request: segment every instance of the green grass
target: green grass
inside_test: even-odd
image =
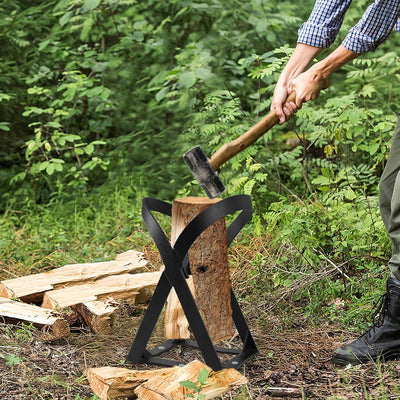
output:
[[[73,198],[56,199],[46,206],[25,206],[20,209],[8,209],[0,218],[0,256],[1,278],[11,278],[15,276],[43,271],[58,266],[72,263],[103,260],[130,249],[139,249],[145,244],[149,243],[149,237],[145,231],[140,215],[141,201],[135,198],[131,190],[124,188],[108,189],[103,187],[103,191],[94,192],[90,195],[82,193]]]

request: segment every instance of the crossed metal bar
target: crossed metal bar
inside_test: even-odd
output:
[[[229,246],[245,224],[249,221],[253,213],[251,198],[246,195],[236,195],[220,201],[213,204],[203,211],[190,222],[181,233],[172,247],[167,237],[152,213],[156,211],[171,217],[172,204],[152,198],[144,198],[142,204],[142,217],[160,253],[165,267],[147,309],[126,360],[136,364],[144,363],[165,366],[181,365],[179,361],[158,357],[163,353],[178,345],[196,348],[200,349],[205,362],[209,367],[216,371],[225,368],[233,368],[237,369],[252,357],[258,354],[258,350],[233,291],[231,289],[231,297],[232,317],[239,335],[243,343],[243,349],[236,349],[214,346],[186,280],[190,273],[188,251],[199,235],[218,220],[236,212],[241,211],[239,215],[233,220],[227,229],[227,242]],[[190,326],[191,330],[196,341],[179,339],[172,339],[167,341],[151,350],[147,350],[146,347],[169,294],[172,288],[174,288]],[[236,355],[228,361],[222,363],[217,353],[223,353]]]

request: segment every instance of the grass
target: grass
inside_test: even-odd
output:
[[[104,260],[135,245],[140,248],[149,241],[148,236],[143,230],[143,226],[140,219],[140,205],[125,191],[116,190],[108,195],[101,196],[96,193],[90,196],[78,196],[72,199],[55,200],[49,205],[29,208],[25,207],[22,211],[10,209],[0,217],[0,274],[3,279],[45,270],[69,263]]]
[[[292,222],[290,213],[297,214],[298,210],[288,207],[286,218],[272,228],[264,227],[262,235],[255,235],[250,224],[231,247],[229,254],[235,291],[260,350],[260,355],[242,370],[250,381],[246,387],[230,394],[232,399],[255,399],[264,394],[263,390],[268,386],[293,385],[329,399],[342,398],[389,399],[400,398],[397,382],[400,372],[396,362],[343,369],[338,369],[329,363],[333,348],[358,335],[362,330],[375,299],[383,292],[386,271],[381,256],[374,258],[361,253],[359,258],[337,259],[337,250],[325,251],[323,258],[311,263],[309,256],[301,250],[299,241],[304,233],[298,225],[294,226],[291,240],[287,240],[289,226]],[[134,191],[128,188],[103,188],[101,192],[54,200],[48,205],[8,209],[0,218],[0,278],[5,279],[51,269],[62,265],[81,262],[91,262],[113,258],[116,254],[131,249],[143,250],[152,265],[160,265],[158,253],[142,222],[140,214],[141,202]],[[139,321],[142,313],[128,311],[122,314],[113,337],[98,337],[87,331],[73,332],[69,338],[61,343],[49,344],[38,342],[33,327],[0,324],[0,366],[4,374],[2,393],[10,393],[10,399],[23,394],[26,398],[51,399],[95,399],[83,377],[86,366],[122,365],[133,338],[132,320]],[[323,246],[327,239],[325,234],[318,239]],[[359,242],[365,239],[353,237],[352,241]]]

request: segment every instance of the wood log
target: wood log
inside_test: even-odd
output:
[[[237,386],[247,384],[247,378],[237,371],[233,369],[225,369],[217,372],[213,372],[200,361],[195,360],[185,366],[141,371],[131,370],[124,368],[117,368],[109,367],[88,369],[87,374],[88,380],[93,392],[102,400],[112,399],[131,398],[137,396],[142,400],[163,400],[167,399],[180,400],[186,399],[190,391],[182,386],[180,382],[188,380],[196,383],[198,375],[203,368],[207,368],[209,372],[209,377],[205,385],[202,387],[201,394],[204,394],[206,399],[212,399],[220,396],[232,386]]]
[[[76,312],[85,322],[91,331],[97,334],[110,334],[114,323],[114,316],[120,305],[114,300],[107,300],[106,302],[98,301],[94,301],[76,304],[71,306],[72,310]]]
[[[232,337],[233,328],[232,321],[232,312],[230,300],[231,283],[227,252],[227,240],[225,220],[221,219],[206,230],[197,238],[189,251],[190,267],[193,283],[188,280],[198,307],[211,339],[215,342]],[[202,197],[189,197],[177,199],[173,202],[171,224],[171,243],[174,244],[182,231],[198,214],[217,201]],[[188,328],[188,324],[175,292],[171,292],[167,302],[164,320],[165,330],[165,337],[169,339],[186,339],[190,336]]]
[[[92,282],[100,278],[112,275],[128,273],[136,273],[144,271],[147,261],[143,259],[143,253],[132,251],[118,255],[116,261],[111,261],[91,263],[66,265],[47,272],[25,276],[7,280],[0,282],[0,296],[8,298],[19,299],[28,303],[41,303],[45,292],[62,287],[77,285],[83,282]]]
[[[63,309],[77,304],[100,300],[106,300],[109,298],[125,300],[132,305],[149,298],[159,280],[161,272],[154,272],[135,274],[124,274],[106,277],[89,283],[46,292],[43,299],[42,307],[52,309]]]
[[[67,321],[63,318],[62,314],[51,310],[44,309],[34,305],[23,303],[5,298],[0,298],[0,321],[8,323],[15,323],[19,322],[30,323],[34,326],[42,331],[42,339],[47,340],[56,340],[68,335],[70,331]]]

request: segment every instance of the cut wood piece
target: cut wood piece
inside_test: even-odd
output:
[[[107,300],[106,302],[98,301],[93,301],[72,305],[71,307],[76,313],[82,317],[91,331],[97,334],[109,334],[114,323],[114,313],[119,309],[119,304],[114,300]]]
[[[44,292],[62,287],[77,285],[83,282],[93,281],[100,278],[112,275],[127,273],[135,273],[144,271],[147,261],[143,259],[143,253],[134,251],[129,251],[119,255],[115,261],[111,261],[91,263],[66,265],[47,272],[2,281],[0,284],[0,296],[14,299],[18,298],[24,302],[39,303],[43,300]]]
[[[134,393],[135,388],[144,382],[155,376],[160,376],[160,378],[165,378],[174,373],[174,368],[166,368],[160,369],[139,371],[116,367],[102,367],[100,368],[91,368],[87,370],[87,377],[91,388],[94,394],[98,396],[100,400],[104,400],[136,397]]]
[[[220,396],[232,386],[237,386],[247,384],[247,378],[237,371],[233,369],[224,369],[217,372],[213,372],[200,361],[196,360],[184,366],[142,371],[131,370],[123,368],[103,367],[105,368],[92,368],[87,371],[88,380],[93,392],[102,400],[113,399],[130,398],[136,395],[142,400],[163,400],[167,399],[180,400],[186,399],[188,394],[191,394],[189,390],[185,388],[179,383],[186,380],[196,382],[199,374],[202,369],[206,367],[210,373],[206,383],[202,389],[201,394],[205,395],[205,399],[212,399]]]
[[[141,252],[139,252],[134,250],[130,250],[119,254],[115,257],[115,261],[121,261],[132,262],[132,260],[135,260],[139,258],[139,259],[144,260],[144,254]]]
[[[225,219],[220,219],[206,230],[198,237],[189,250],[190,268],[193,283],[188,279],[189,285],[193,287],[192,292],[196,300],[196,303],[212,341],[215,342],[232,337],[233,328],[231,304],[230,300],[231,284],[227,252],[227,240]],[[202,197],[188,197],[174,200],[172,208],[171,229],[171,243],[174,244],[182,231],[198,214],[217,201]],[[187,339],[190,335],[188,328],[188,323],[175,292],[171,291],[167,303],[164,320],[165,324],[165,337],[169,339]]]
[[[158,272],[141,273],[137,274],[124,274],[106,277],[90,283],[50,291],[45,293],[43,301],[42,307],[53,309],[63,309],[80,303],[84,303],[99,300],[107,300],[108,298],[121,299],[125,300],[132,304],[136,304],[140,301],[149,299],[162,273]]]
[[[164,327],[165,337],[168,339],[189,339],[191,335],[190,336],[189,324],[179,300],[174,288],[172,288],[167,300],[165,308],[164,323]],[[193,277],[189,276],[186,281],[193,295],[194,294]]]
[[[5,298],[0,298],[0,320],[9,323],[14,323],[21,322],[30,323],[42,331],[44,340],[55,340],[67,336],[70,331],[69,326],[67,322],[60,313],[50,310],[44,309],[34,305],[23,303]]]

